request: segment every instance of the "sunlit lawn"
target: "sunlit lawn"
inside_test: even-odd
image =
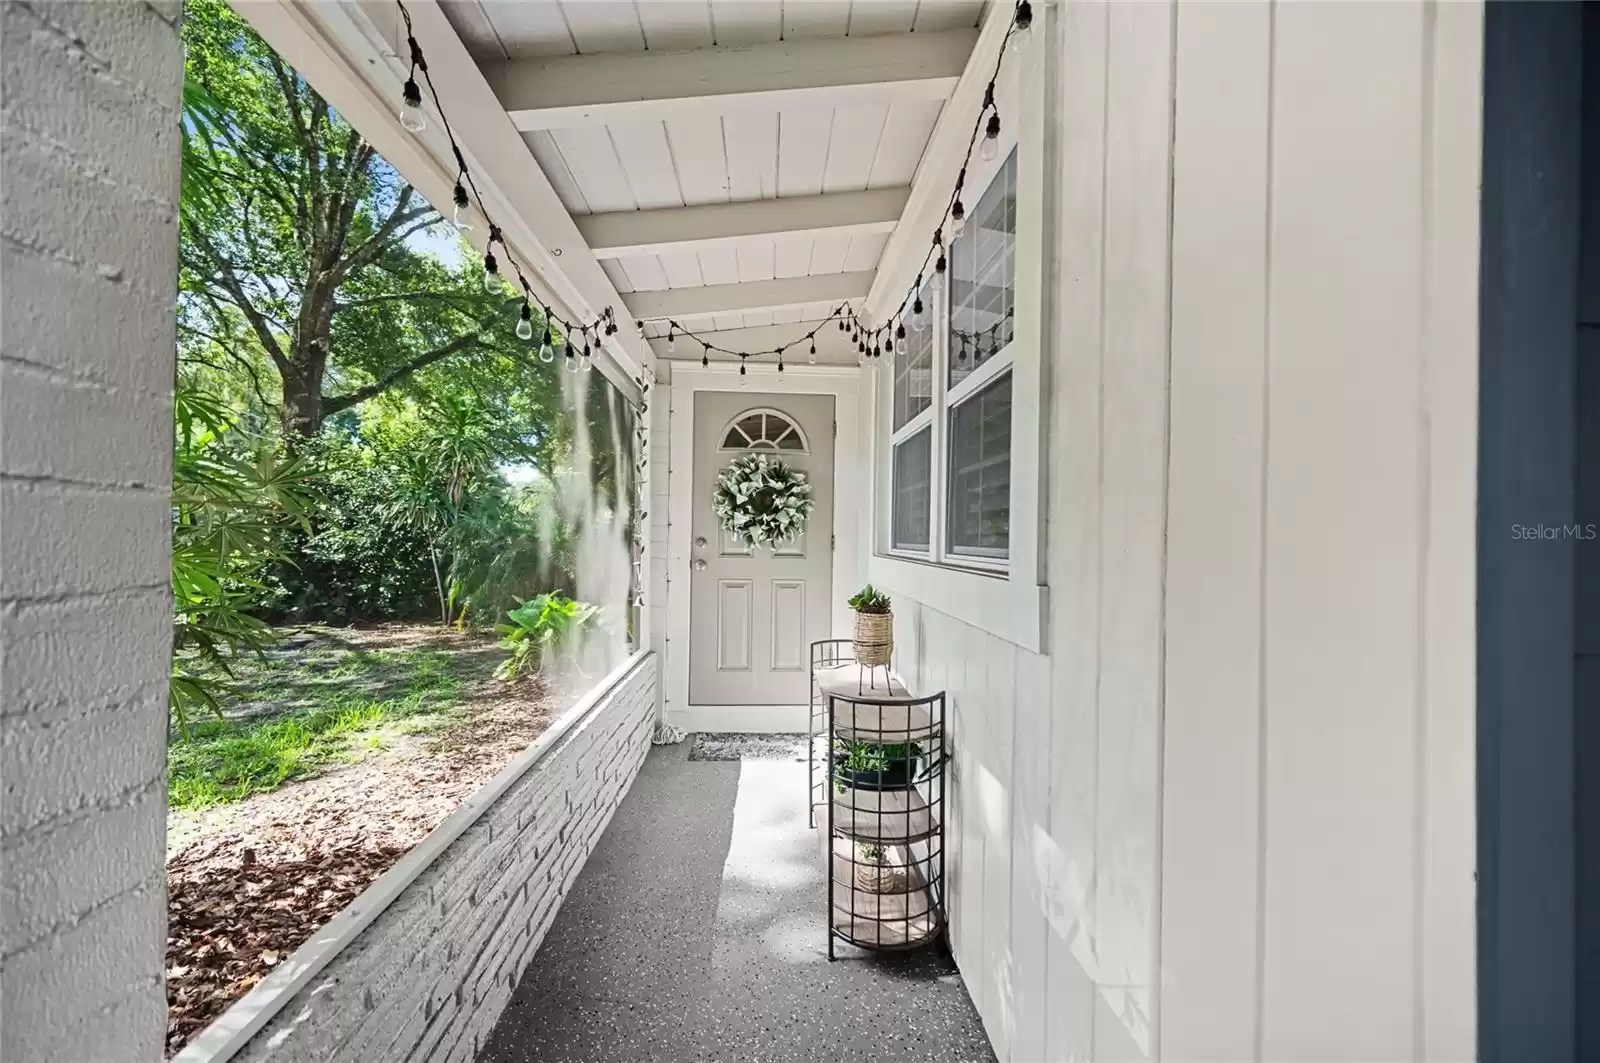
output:
[[[319,646],[300,653],[272,653],[264,660],[241,661],[230,684],[233,692],[225,702],[226,718],[192,723],[187,738],[177,733],[169,749],[169,803],[172,808],[196,809],[239,800],[313,774],[328,765],[360,759],[395,736],[449,726],[463,680],[479,670],[468,658],[433,649],[413,648],[346,650]]]

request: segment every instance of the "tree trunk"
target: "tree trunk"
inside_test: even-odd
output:
[[[444,627],[448,629],[450,622],[449,606],[440,569],[436,541],[430,541],[430,556],[436,583],[436,589],[441,609],[441,622]]]
[[[313,437],[320,433],[324,418],[323,387],[327,361],[327,344],[323,338],[314,338],[290,350],[290,364],[282,372],[283,395],[282,426],[285,437],[291,444],[301,438]]]

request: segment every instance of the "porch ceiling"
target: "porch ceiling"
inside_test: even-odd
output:
[[[446,0],[440,5],[631,313],[648,320],[672,317],[697,330],[722,331],[822,320],[840,301],[864,298],[940,113],[971,53],[984,3],[980,0]],[[649,322],[647,335],[664,335],[665,321]]]

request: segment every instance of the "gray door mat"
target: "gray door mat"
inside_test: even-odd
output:
[[[701,761],[776,760],[805,762],[808,736],[802,734],[777,733],[771,734],[727,733],[704,732],[695,734],[688,761]]]

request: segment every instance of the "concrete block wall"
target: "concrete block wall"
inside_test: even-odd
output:
[[[345,948],[234,1057],[236,1061],[338,1059],[345,1063],[471,1063],[535,954],[559,907],[635,777],[650,745],[656,696],[656,656],[647,655],[457,839],[353,943]]]
[[[178,32],[182,3],[50,3],[0,3],[0,486],[0,966],[0,1058],[43,1063],[160,1060],[164,1040],[166,683],[170,660],[170,494],[182,58]]]

